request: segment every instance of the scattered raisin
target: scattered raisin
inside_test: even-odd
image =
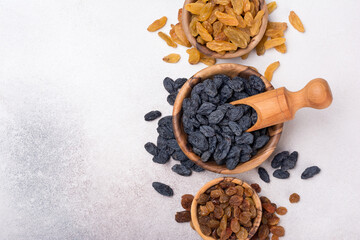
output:
[[[276,213],[280,215],[285,215],[287,213],[287,209],[284,207],[279,207],[276,209]]]
[[[261,191],[261,186],[260,188],[259,184],[255,183],[250,185],[252,186],[251,187],[258,193],[262,192]]]
[[[285,229],[281,226],[273,226],[270,228],[270,232],[273,233],[273,234],[278,236],[281,237],[285,235]]]
[[[300,196],[296,193],[294,193],[290,195],[289,199],[290,203],[296,203],[300,201]]]
[[[182,196],[181,200],[181,204],[184,209],[190,211],[193,199],[194,199],[194,196],[190,194],[186,194]]]
[[[176,222],[181,223],[186,222],[190,222],[191,220],[191,215],[189,211],[180,211],[182,212],[177,212],[175,216],[175,218]]]

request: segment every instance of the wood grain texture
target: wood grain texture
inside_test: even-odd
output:
[[[264,128],[270,126],[288,121],[293,119],[297,110],[306,107],[321,109],[328,107],[333,100],[331,90],[326,80],[318,78],[310,81],[304,88],[297,92],[290,92],[284,87],[262,93],[243,99],[231,102],[232,105],[244,104],[248,105],[254,108],[258,114],[258,118],[256,123],[246,131],[249,132]]]
[[[262,38],[265,33],[268,21],[268,11],[267,6],[264,0],[259,0],[260,4],[260,10],[264,10],[264,15],[262,19],[262,23],[258,34],[254,37],[251,40],[247,47],[243,49],[239,49],[234,52],[228,52],[223,55],[220,54],[207,48],[206,46],[199,43],[196,40],[192,35],[190,31],[189,26],[191,19],[191,13],[186,10],[185,7],[186,4],[195,2],[195,0],[185,0],[184,5],[182,12],[182,27],[184,31],[187,38],[192,46],[196,47],[200,52],[206,55],[211,57],[216,58],[226,59],[239,57],[244,55],[248,53],[255,48]]]
[[[249,184],[239,179],[230,177],[224,177],[220,178],[214,179],[205,184],[196,194],[192,203],[191,208],[191,220],[193,224],[195,229],[201,237],[205,240],[213,240],[214,238],[205,235],[201,232],[199,222],[198,223],[197,210],[198,204],[197,202],[199,198],[199,196],[211,187],[223,181],[230,181],[245,188],[252,188]],[[249,236],[245,239],[247,240],[251,239],[257,231],[260,225],[262,217],[262,205],[259,197],[255,190],[253,188],[253,193],[252,200],[254,201],[256,209],[257,209],[257,215],[254,221],[253,226],[249,232]]]
[[[198,156],[193,152],[191,147],[187,141],[187,135],[184,131],[182,123],[182,104],[184,99],[190,96],[192,89],[196,84],[213,76],[219,74],[225,74],[232,78],[236,76],[247,78],[252,75],[259,76],[263,81],[267,91],[274,89],[272,85],[260,74],[250,67],[237,64],[227,63],[223,64],[219,64],[208,67],[198,72],[187,81],[180,90],[175,101],[173,111],[173,126],[175,137],[180,147],[186,156],[198,165],[210,171],[222,174],[238,174],[252,169],[258,166],[266,160],[272,153],[275,149],[282,133],[283,124],[279,124],[269,127],[268,130],[270,138],[269,142],[254,156],[247,162],[238,165],[235,169],[231,170],[227,169],[225,165],[217,165],[215,161],[211,160],[205,163],[201,161],[200,156]]]

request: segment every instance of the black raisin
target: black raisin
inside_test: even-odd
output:
[[[201,155],[201,159],[203,162],[207,162],[210,158],[212,153],[210,151],[206,151]]]
[[[239,77],[236,77],[231,80],[227,82],[228,86],[236,92],[241,92],[244,88],[244,79],[243,79]]]
[[[160,117],[161,116],[161,112],[156,110],[157,111],[152,111],[148,113],[144,116],[145,121],[152,121]]]
[[[175,92],[176,90],[175,86],[173,85],[175,84],[173,80],[171,78],[167,77],[163,80],[163,85],[167,92],[168,91],[170,94]]]
[[[226,103],[228,99],[232,96],[233,92],[233,90],[227,85],[225,85],[221,88],[220,93],[220,103],[222,104]]]
[[[242,133],[242,129],[240,125],[235,122],[231,121],[230,120],[228,124],[233,133],[237,136],[240,136]]]
[[[244,163],[250,160],[251,158],[251,154],[242,154],[240,157],[240,162],[243,163]]]
[[[208,142],[206,138],[200,131],[195,131],[197,132],[191,133],[188,137],[188,141],[192,146],[201,150],[202,151],[206,151],[208,148]]]
[[[215,84],[217,89],[218,89],[222,86],[223,82],[223,78],[219,77],[221,78],[217,77],[214,77],[213,80]]]
[[[207,117],[203,116],[204,115],[197,114],[196,117],[197,121],[201,124],[204,125],[208,125],[209,122],[208,121]]]
[[[203,91],[205,87],[204,83],[199,83],[195,85],[191,93],[191,95],[195,94],[199,94]]]
[[[289,178],[290,174],[288,171],[284,171],[280,169],[278,169],[274,171],[273,176],[279,179],[285,179]]]
[[[199,149],[195,147],[192,148],[192,149],[195,154],[199,156],[201,156],[203,152],[204,151],[202,151]]]
[[[211,137],[215,136],[215,131],[212,127],[205,125],[201,126],[200,127],[200,132],[204,134],[205,137]]]
[[[222,141],[218,144],[216,149],[214,153],[214,159],[218,165],[220,165],[224,164],[224,161],[223,161],[227,155],[230,149],[231,145],[231,141],[230,137],[226,137],[222,139]]]
[[[144,146],[147,152],[154,156],[158,154],[159,150],[155,144],[150,142],[149,142],[144,145]]]
[[[209,151],[210,153],[214,153],[215,149],[216,149],[217,141],[217,137],[215,136],[213,137],[212,137],[208,139],[209,145]]]
[[[246,144],[242,144],[238,145],[238,146],[241,150],[243,154],[251,154],[253,150],[250,145]]]
[[[252,88],[260,92],[264,92],[265,90],[265,85],[261,78],[257,76],[253,75],[249,77],[250,85],[251,83]]]
[[[231,158],[235,158],[239,159],[241,151],[241,149],[237,146],[232,146],[230,150],[229,151],[228,155],[225,157],[229,159]]]
[[[174,84],[174,88],[177,90],[181,88],[185,83],[187,80],[186,78],[179,78],[175,80]]]
[[[213,104],[208,102],[204,102],[199,108],[197,111],[198,114],[204,115],[208,115],[213,112],[216,108],[217,107]]]
[[[179,161],[183,161],[188,159],[186,155],[180,150],[179,151],[175,151],[172,155],[172,158],[175,160]]]
[[[281,170],[286,171],[290,169],[293,169],[296,165],[298,158],[298,153],[299,152],[295,151],[291,153],[288,157],[284,159],[281,166]]]
[[[209,97],[208,100],[210,103],[219,104],[220,100],[220,96],[218,95],[214,97]]]
[[[161,137],[162,136],[158,136],[157,141],[157,146],[159,149],[163,149],[167,147],[167,141],[166,139]]]
[[[320,172],[321,170],[320,168],[316,166],[314,166],[306,168],[304,172],[302,173],[301,178],[302,179],[307,179],[312,177]]]
[[[248,130],[251,125],[251,120],[249,116],[245,115],[238,121],[238,122],[243,131]]]
[[[163,150],[160,150],[158,154],[153,157],[153,162],[161,164],[164,164],[169,161],[170,157],[170,156],[166,150],[165,149],[161,149]]]
[[[239,158],[229,158],[231,159],[227,159],[226,162],[226,167],[230,170],[231,170],[235,169],[239,162]]]
[[[191,168],[195,163],[189,159],[179,162],[182,163],[180,164],[188,168]]]
[[[215,82],[217,78],[218,79],[221,79],[223,83],[227,84],[226,83],[230,80],[230,77],[226,75],[222,74],[217,74],[219,75],[214,75],[213,78]]]
[[[173,131],[169,127],[165,126],[159,126],[157,129],[157,131],[161,137],[165,138],[166,139],[173,139],[175,137]]]
[[[270,178],[268,172],[266,171],[267,170],[261,167],[259,167],[258,170],[259,177],[265,182],[268,183],[270,182]]]
[[[201,92],[200,95],[201,98],[203,102],[208,102],[209,101],[209,97],[205,92]]]
[[[173,194],[173,189],[169,186],[165,184],[158,182],[153,182],[152,185],[155,190],[162,195],[167,196],[173,196],[174,192]]]
[[[167,140],[167,146],[172,149],[176,151],[180,151],[181,150],[176,140],[177,139],[169,139],[171,140]]]
[[[182,176],[190,176],[192,172],[191,169],[188,168],[184,166],[179,164],[175,164],[171,169],[172,169],[172,171]]]
[[[201,167],[195,164],[194,164],[191,169],[196,172],[201,172],[206,170]]]
[[[237,107],[228,110],[226,114],[226,115],[229,119],[231,121],[237,121],[243,116],[244,112],[244,108],[241,106],[235,106]]]
[[[213,112],[209,115],[208,120],[209,118],[209,123],[212,124],[216,124],[220,123],[220,122],[224,117],[225,113],[224,112],[220,110],[217,110]]]
[[[259,137],[255,140],[254,147],[255,149],[259,149],[265,146],[268,142],[270,138],[268,137],[270,136],[264,135],[263,135]]]
[[[162,118],[158,121],[158,126],[172,126],[172,116],[166,116]]]
[[[254,140],[254,138],[253,134],[246,132],[245,132],[240,136],[235,137],[236,144],[252,144]]]
[[[217,87],[214,81],[210,79],[208,79],[203,82],[204,84],[204,92],[210,97],[214,97],[218,94]]]
[[[284,151],[282,152],[281,152],[277,154],[276,154],[271,163],[271,166],[276,169],[277,168],[279,168],[282,164],[283,160],[287,158],[289,156],[289,152],[288,151]]]
[[[221,126],[221,129],[222,133],[221,131],[222,136],[230,136],[234,135],[234,134],[230,127],[228,126]]]

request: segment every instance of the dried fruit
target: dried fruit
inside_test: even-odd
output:
[[[196,22],[196,29],[198,33],[202,38],[205,41],[209,42],[213,40],[212,36],[209,33],[200,22]]]
[[[281,237],[285,235],[285,229],[281,226],[273,226],[270,228],[270,232],[277,236]]]
[[[265,42],[264,45],[264,46],[266,50],[280,45],[285,43],[286,39],[284,38],[273,38],[275,39],[270,39]]]
[[[173,196],[173,191],[171,187],[165,184],[158,182],[153,182],[152,185],[155,190],[162,195],[167,196]]]
[[[267,6],[269,14],[273,12],[277,7],[276,1],[274,1],[269,3],[268,2]]]
[[[287,158],[289,156],[289,152],[288,151],[284,151],[282,152],[281,152],[277,154],[276,154],[271,163],[271,166],[276,169],[277,168],[279,168],[282,164],[283,160]]]
[[[306,168],[304,172],[302,173],[301,178],[302,179],[307,179],[312,177],[319,173],[321,170],[320,168],[316,166],[314,166]]]
[[[270,182],[270,178],[268,173],[264,168],[260,167],[258,169],[258,173],[260,177],[264,182],[268,183]]]
[[[294,193],[290,195],[289,199],[290,203],[296,203],[300,201],[300,196],[296,193]]]
[[[166,34],[162,32],[158,32],[159,37],[163,39],[167,44],[168,46],[176,48],[177,46],[178,45],[174,42],[173,41],[170,36],[169,36]]]
[[[289,16],[289,20],[291,24],[294,28],[300,32],[305,32],[305,30],[303,25],[300,19],[297,14],[293,11],[291,11]]]
[[[151,24],[149,26],[147,29],[149,32],[154,32],[160,29],[165,26],[165,25],[167,21],[167,16],[166,18],[165,16],[161,18],[156,20]]]
[[[289,178],[290,174],[288,171],[284,171],[280,169],[276,170],[275,170],[273,174],[273,176],[279,179],[285,179]]]
[[[281,170],[286,171],[290,169],[293,169],[295,166],[297,162],[298,157],[298,153],[299,152],[295,151],[291,153],[288,157],[284,159],[281,166]]]
[[[190,194],[186,194],[182,196],[181,200],[181,204],[184,209],[190,211],[192,202],[194,198],[194,196]]]
[[[260,56],[264,54],[266,50],[264,46],[264,44],[267,40],[268,38],[265,34],[262,39],[260,41],[256,47],[256,51],[258,56]]]
[[[276,213],[280,215],[285,215],[287,213],[287,209],[284,207],[279,207],[276,209]]]
[[[287,28],[287,23],[285,22],[268,22],[267,29],[279,29],[283,31],[284,32]]]
[[[184,9],[180,8],[178,11],[178,20],[181,24],[182,20],[182,10]]]
[[[230,41],[238,47],[241,48],[246,48],[247,46],[247,40],[242,31],[234,27],[226,27],[224,30],[225,35],[227,36]]]
[[[252,186],[251,187],[258,193],[262,192],[261,191],[261,186],[260,188],[259,184],[255,183],[250,185]]]
[[[231,230],[233,230],[231,231],[235,233],[239,232],[241,227],[239,222],[236,218],[232,218],[234,219],[231,219],[230,226]]]
[[[273,38],[277,38],[282,37],[284,36],[284,32],[280,29],[267,29],[265,33],[266,36]]]
[[[206,3],[204,7],[203,6],[199,13],[199,21],[206,21],[210,16],[214,7],[214,4],[210,2],[208,3]]]
[[[164,57],[163,60],[164,61],[168,63],[177,63],[180,59],[181,58],[179,54],[171,53],[173,54],[170,54]]]
[[[252,14],[250,12],[246,12],[244,16],[244,20],[247,26],[250,26],[248,27],[252,26],[254,18],[253,20],[253,18]]]
[[[276,50],[281,53],[286,53],[287,52],[287,48],[285,43],[283,44],[282,44],[278,46],[275,47]]]
[[[268,226],[264,224],[260,225],[260,226],[258,230],[258,238],[262,240],[265,240],[268,235],[269,235],[270,231]]]
[[[265,71],[264,76],[268,81],[271,81],[273,76],[274,71],[280,66],[280,62],[278,61],[275,62],[270,64]]]
[[[161,116],[161,112],[156,110],[157,111],[152,111],[148,113],[144,116],[145,121],[152,121],[160,117]]]
[[[250,28],[250,35],[253,36],[257,35],[258,34],[262,23],[262,19],[264,15],[264,11],[262,10],[260,10],[257,14],[254,19],[251,27]]]
[[[241,227],[239,232],[236,233],[236,238],[237,236],[238,240],[246,240],[248,236],[248,231],[243,227]]]
[[[198,21],[198,17],[193,17],[189,25],[189,29],[191,34],[192,34],[193,37],[196,37],[198,34],[196,26],[196,24]]]
[[[210,50],[218,52],[225,51],[229,51],[238,49],[236,48],[238,47],[234,44],[229,42],[223,41],[214,40],[212,41],[207,43],[206,45]]]
[[[248,0],[244,0],[244,5],[243,9],[244,7],[243,11],[246,12],[250,11],[251,7],[250,1]]]
[[[215,0],[216,5],[217,4],[224,5],[228,5],[230,2],[230,0]]]
[[[201,55],[200,62],[201,62],[207,65],[208,66],[214,65],[216,63],[216,59],[205,55],[201,53]]]
[[[200,53],[196,48],[192,48],[185,51],[189,54],[189,56],[188,60],[190,64],[197,64],[200,60]]]
[[[248,53],[243,55],[240,57],[244,60],[247,59],[250,53]]]
[[[219,21],[226,25],[233,26],[237,26],[239,23],[236,17],[233,16],[228,14],[217,11],[216,13],[215,11],[215,14]]]
[[[185,9],[193,14],[199,15],[201,11],[201,9],[206,5],[203,3],[198,2],[194,3],[190,3],[185,5]]]
[[[243,0],[231,0],[231,3],[233,7],[234,11],[237,15],[241,15],[243,11]]]
[[[204,21],[202,24],[204,28],[208,31],[209,34],[212,34],[213,32],[213,28],[211,24],[207,21]]]
[[[188,167],[178,164],[176,164],[170,169],[174,172],[182,176],[190,176],[192,172]]]
[[[183,44],[183,45],[187,47],[191,47],[191,45],[189,41],[188,41],[186,36],[184,32],[181,24],[179,23],[177,23],[174,27],[174,29],[175,33],[178,38]]]

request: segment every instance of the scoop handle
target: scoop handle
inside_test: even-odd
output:
[[[295,92],[291,92],[287,91],[287,97],[292,114],[294,114],[299,109],[305,107],[309,107],[317,109],[322,109],[326,108],[331,104],[333,99],[331,90],[329,85],[327,81],[321,78],[317,78],[310,81],[304,88],[299,91]]]

